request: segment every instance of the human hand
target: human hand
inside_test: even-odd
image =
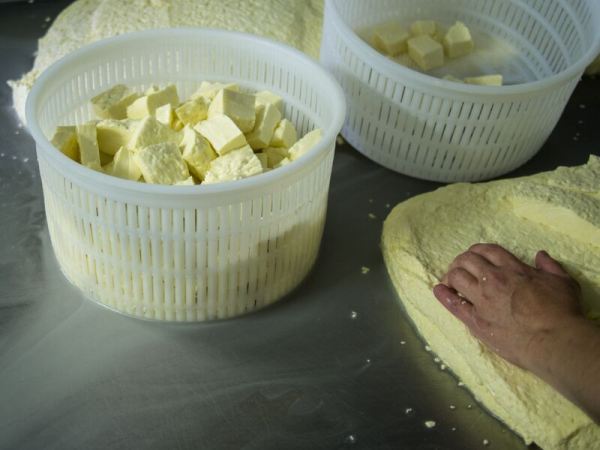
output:
[[[538,251],[535,260],[535,267],[527,265],[499,245],[491,244],[475,244],[453,261],[441,283],[435,286],[433,292],[435,296],[447,309],[467,326],[472,334],[488,347],[509,361],[525,369],[534,370],[535,358],[539,346],[576,322],[583,320],[579,305],[580,287],[559,264],[544,251]]]

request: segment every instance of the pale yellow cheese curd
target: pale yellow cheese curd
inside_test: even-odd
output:
[[[218,28],[255,34],[286,43],[306,53],[316,59],[319,53],[323,15],[323,0],[123,0],[77,0],[65,9],[54,21],[45,36],[39,40],[37,55],[32,70],[19,79],[9,82],[13,90],[13,104],[21,120],[25,122],[24,108],[27,95],[38,76],[55,61],[86,44],[105,38],[129,32],[158,28],[181,27],[197,27]]]
[[[396,206],[385,222],[382,239],[383,252],[388,270],[405,309],[429,345],[466,385],[483,405],[519,434],[527,443],[534,442],[544,449],[586,449],[599,448],[600,428],[578,408],[537,377],[508,363],[485,348],[433,296],[432,289],[446,270],[453,258],[476,242],[492,242],[501,244],[530,264],[537,250],[544,249],[561,262],[582,285],[584,310],[589,318],[600,319],[600,158],[591,156],[587,165],[571,168],[562,168],[530,177],[477,184],[455,184],[410,199]]]

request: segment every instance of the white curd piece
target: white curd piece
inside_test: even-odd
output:
[[[391,56],[393,56],[407,52],[407,43],[411,34],[398,24],[394,22],[390,23],[384,24],[375,29],[373,33],[373,42],[375,47],[379,50]]]
[[[411,38],[408,42],[408,53],[412,60],[424,71],[440,67],[444,64],[444,51],[441,44],[428,35],[422,35],[417,37]]]
[[[321,139],[322,135],[322,131],[320,128],[312,131],[308,133],[295,143],[288,151],[290,160],[293,161],[299,158],[305,154],[313,148]]]
[[[93,121],[88,123],[77,125],[76,130],[77,134],[77,138],[80,154],[80,158],[81,164],[94,170],[101,170],[100,152],[97,139],[96,125]]]
[[[118,84],[105,91],[104,91],[91,99],[92,106],[95,113],[99,118],[124,119],[127,115],[127,107],[141,96],[135,92],[131,92],[128,87],[122,84]]]
[[[145,147],[134,153],[134,160],[140,169],[146,183],[161,184],[171,185],[186,180],[190,175],[186,162],[184,161],[178,146],[172,142],[163,142]]]
[[[181,143],[182,155],[188,166],[190,172],[199,180],[203,180],[206,173],[210,167],[210,162],[215,159],[217,155],[206,138],[202,136],[192,128],[187,125],[183,130],[183,138]]]
[[[279,123],[275,129],[269,146],[275,147],[279,147],[290,148],[297,140],[297,132],[292,122],[284,118]]]
[[[254,153],[250,146],[247,145],[240,149],[237,149],[217,158],[211,162],[210,168],[207,172],[204,181],[206,184],[228,181],[238,180],[260,174],[263,170],[262,165],[259,159]]]
[[[79,149],[77,139],[76,126],[58,126],[50,142],[64,154],[74,161],[79,162],[80,158],[79,153]]]
[[[175,85],[170,85],[161,90],[155,87],[149,89],[146,95],[139,98],[132,103],[127,108],[127,117],[133,119],[142,119],[148,116],[154,115],[157,108],[168,103],[174,108],[179,104],[179,99]]]
[[[110,155],[114,155],[122,146],[126,146],[130,140],[137,126],[139,126],[139,121],[127,119],[123,120],[105,119],[97,123],[96,126],[98,145],[101,152]]]
[[[216,116],[225,115],[231,119],[243,133],[249,132],[254,128],[256,116],[255,107],[255,96],[227,89],[221,89],[216,95],[210,104],[208,111],[208,119],[212,118]]]
[[[443,39],[443,42],[446,54],[449,58],[454,58],[466,55],[473,51],[474,43],[470,32],[463,22],[458,21],[449,28]]]
[[[224,115],[216,115],[206,120],[199,123],[193,128],[208,140],[217,153],[221,156],[237,148],[239,148],[247,144],[246,138],[242,132],[228,116]]]
[[[275,128],[281,119],[281,114],[279,109],[273,104],[269,103],[258,104],[256,108],[256,119],[254,128],[246,137],[248,144],[255,150],[262,149],[268,147],[273,137]]]

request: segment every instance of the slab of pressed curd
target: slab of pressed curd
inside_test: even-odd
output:
[[[600,447],[600,428],[578,408],[537,377],[508,363],[485,348],[433,297],[432,290],[455,256],[477,242],[499,243],[530,264],[537,250],[546,248],[582,285],[584,310],[588,318],[598,323],[600,318],[600,158],[592,156],[586,165],[571,168],[561,167],[553,171],[528,177],[477,184],[454,184],[410,199],[396,206],[385,221],[382,239],[383,253],[388,270],[401,301],[418,330],[431,347],[465,384],[482,404],[528,442],[533,442],[545,449],[591,449]]]

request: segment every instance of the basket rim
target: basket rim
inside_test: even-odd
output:
[[[62,57],[45,70],[35,82],[28,96],[25,109],[29,132],[35,140],[36,146],[70,175],[95,186],[148,195],[194,197],[198,198],[218,194],[240,193],[268,187],[272,184],[276,184],[283,179],[301,172],[327,153],[342,127],[346,117],[346,103],[343,90],[333,76],[317,62],[302,52],[288,45],[256,35],[220,29],[196,27],[179,27],[147,30],[128,33],[100,40],[84,46]],[[168,185],[150,184],[123,179],[90,169],[70,159],[52,144],[40,128],[36,115],[36,109],[47,85],[53,80],[57,73],[81,58],[111,46],[125,45],[129,42],[160,39],[162,37],[178,37],[182,39],[225,38],[238,41],[242,40],[271,50],[274,54],[279,53],[279,57],[292,59],[310,69],[312,75],[318,78],[319,83],[325,84],[330,96],[327,101],[332,105],[333,119],[322,127],[323,131],[322,138],[312,150],[298,159],[282,167],[248,178],[211,184],[187,185]]]
[[[342,37],[363,59],[367,59],[371,62],[371,66],[374,70],[383,72],[385,75],[404,80],[408,78],[412,82],[424,85],[434,84],[435,87],[466,94],[502,96],[512,96],[516,94],[527,94],[546,89],[555,84],[560,84],[583,72],[586,66],[590,64],[600,52],[600,30],[594,44],[588,50],[576,63],[571,65],[566,69],[558,73],[542,79],[514,85],[500,86],[488,86],[472,85],[457,83],[420,72],[390,60],[372,47],[361,38],[357,34],[342,18],[337,8],[338,0],[326,0],[325,11],[330,13],[333,25],[340,28]]]

